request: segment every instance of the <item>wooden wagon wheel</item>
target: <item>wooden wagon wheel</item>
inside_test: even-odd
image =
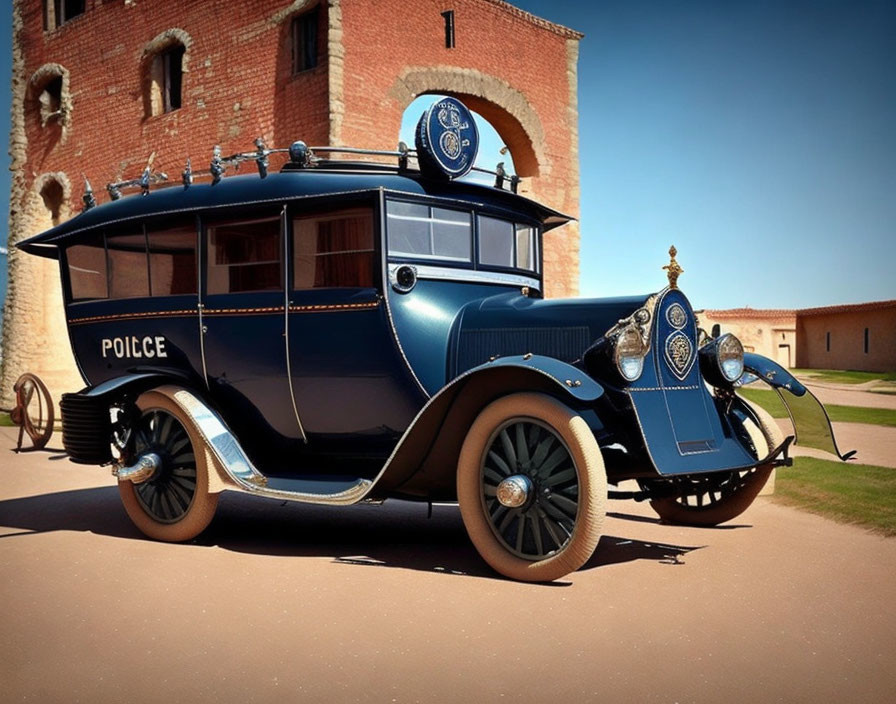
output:
[[[52,399],[46,386],[35,374],[25,373],[14,383],[14,389],[16,396],[16,405],[11,414],[12,421],[20,428],[17,447],[17,451],[21,451],[23,434],[27,433],[31,440],[34,449],[41,449],[46,446],[53,432],[54,420],[54,408]]]

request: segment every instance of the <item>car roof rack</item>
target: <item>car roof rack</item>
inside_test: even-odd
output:
[[[261,137],[254,139],[255,150],[223,156],[219,144],[213,147],[211,160],[207,169],[194,170],[189,157],[180,177],[184,189],[191,187],[195,179],[210,177],[213,185],[219,183],[229,167],[239,170],[240,165],[246,162],[254,162],[260,178],[266,178],[270,164],[269,156],[275,154],[287,154],[289,159],[283,166],[281,170],[301,170],[319,168],[355,168],[374,167],[400,173],[410,170],[410,159],[417,159],[417,150],[409,148],[405,142],[399,142],[397,150],[379,150],[337,146],[308,146],[304,141],[295,141],[287,148],[268,148]],[[106,185],[106,189],[112,201],[122,198],[122,190],[139,188],[142,195],[148,195],[153,185],[163,184],[171,185],[167,173],[154,171],[152,165],[155,155],[153,151],[140,177],[113,182]],[[518,193],[521,177],[506,172],[503,162],[499,162],[494,170],[474,166],[470,170],[494,177],[494,188],[504,190],[506,185],[513,194]],[[396,163],[322,158],[319,154],[336,155],[352,155],[395,159]],[[84,210],[88,210],[97,204],[89,182],[85,176],[85,188],[83,198]]]

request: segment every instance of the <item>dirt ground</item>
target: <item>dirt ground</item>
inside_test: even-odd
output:
[[[896,591],[896,541],[760,500],[739,519],[717,530],[661,526],[646,505],[613,501],[595,558],[568,579],[549,585],[526,585],[500,579],[482,563],[466,536],[456,507],[437,506],[428,520],[425,506],[391,501],[382,506],[325,509],[224,494],[213,527],[192,544],[172,545],[144,541],[126,518],[111,477],[103,470],[73,465],[57,454],[11,454],[15,431],[1,428],[0,447],[0,701],[7,702],[470,702],[896,702]]]

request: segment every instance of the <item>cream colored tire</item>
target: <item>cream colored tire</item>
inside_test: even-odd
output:
[[[519,393],[500,398],[481,411],[469,430],[459,457],[457,473],[457,494],[463,521],[471,540],[484,560],[500,574],[521,581],[545,582],[560,578],[580,568],[592,555],[600,538],[607,500],[607,479],[600,450],[589,428],[582,418],[556,399],[542,394]],[[495,487],[508,476],[523,477],[531,485],[524,506],[511,508],[504,505],[495,497]]]
[[[700,506],[692,504],[688,498],[684,499],[671,497],[655,499],[650,501],[651,506],[665,523],[695,526],[714,526],[731,520],[742,514],[753,502],[762,490],[774,469],[773,464],[766,464],[750,470],[748,475],[742,475],[735,490],[728,495],[723,495],[717,500],[711,500]],[[783,443],[785,437],[776,422],[765,410],[754,404],[744,401],[756,416],[758,423],[748,422],[745,427],[751,438],[759,456],[763,457]]]
[[[180,542],[190,540],[202,532],[212,520],[218,503],[218,493],[209,493],[209,474],[203,441],[182,409],[167,394],[153,389],[141,395],[136,402],[140,412],[140,422],[135,430],[138,454],[145,452],[155,452],[162,457],[162,466],[153,478],[142,484],[120,481],[118,487],[127,514],[138,529],[150,538],[170,542]]]

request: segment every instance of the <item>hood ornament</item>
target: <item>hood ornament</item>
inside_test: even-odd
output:
[[[684,272],[683,268],[681,268],[675,258],[677,251],[674,245],[669,248],[670,261],[669,264],[662,267],[667,273],[669,284],[669,288],[674,289],[678,289],[677,281],[680,274]]]

